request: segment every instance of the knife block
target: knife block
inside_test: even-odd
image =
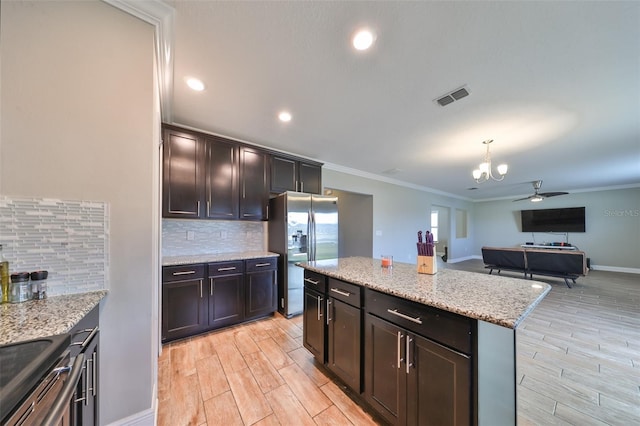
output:
[[[436,256],[417,256],[417,272],[423,274],[435,275],[437,271],[437,267]]]

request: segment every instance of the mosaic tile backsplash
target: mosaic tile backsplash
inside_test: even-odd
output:
[[[262,251],[266,249],[264,238],[266,234],[266,222],[203,220],[162,219],[162,256],[175,256],[224,253],[246,251]]]
[[[50,273],[47,282],[49,295],[72,294],[107,289],[109,273],[109,211],[107,203],[91,201],[70,201],[46,198],[20,198],[0,196],[0,242],[3,246],[3,254],[10,264],[10,273],[46,270]]]

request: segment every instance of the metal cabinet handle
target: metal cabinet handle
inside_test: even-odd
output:
[[[329,325],[330,320],[331,322],[330,307],[332,303],[330,298],[327,299],[326,316],[326,324]]]
[[[210,295],[213,296],[213,278],[209,278],[210,290]]]
[[[403,337],[401,331],[398,331],[397,334],[397,368],[400,369],[401,364],[402,360],[401,355],[401,341]]]
[[[405,354],[406,359],[405,360],[406,370],[406,374],[409,374],[409,368],[413,366],[413,364],[411,361],[412,357],[410,352],[411,342],[413,342],[413,338],[412,340],[407,334],[406,343],[406,350]]]
[[[197,272],[194,270],[189,270],[191,271],[187,271],[173,272],[172,275],[174,276],[189,275],[194,274]]]
[[[236,270],[236,267],[225,267],[221,268],[218,268],[217,271],[220,272]]]
[[[304,182],[302,181],[300,181],[300,192],[304,192]]]
[[[387,309],[387,312],[402,318],[413,322],[418,324],[422,324],[422,320],[419,317],[415,318],[407,315],[400,312],[399,313],[397,309],[390,310],[392,309]]]
[[[197,214],[199,217],[200,213],[200,201],[197,201]]]
[[[258,267],[262,267],[269,266],[272,264],[270,263],[259,263],[254,266]]]
[[[45,418],[38,424],[59,424],[65,413],[69,408],[69,402],[72,398],[77,386],[84,361],[84,354],[80,353],[76,358],[71,369],[71,373],[68,375],[63,388],[59,392],[53,404],[49,410]]]
[[[209,215],[210,217],[210,202],[208,199],[207,204],[207,208],[206,206],[207,212],[206,214],[208,218]]]
[[[340,290],[336,288],[331,288],[331,291],[341,295],[344,296],[348,297],[352,294],[349,292],[345,292]]]
[[[321,319],[321,297],[319,296],[317,296],[317,321],[320,321]]]
[[[84,349],[92,339],[97,333],[98,333],[99,329],[96,325],[96,327],[90,330],[84,330],[78,333],[88,332],[86,331],[91,331],[89,335],[81,342],[75,342],[70,344],[70,346],[80,346]]]
[[[316,286],[320,284],[320,281],[316,281],[309,278],[305,278],[304,281],[312,284],[316,285]]]
[[[200,298],[203,298],[203,281],[201,278],[199,281],[199,288],[200,294]]]
[[[96,397],[97,395],[97,389],[98,385],[97,378],[97,351],[92,352],[92,385],[93,383],[92,392],[92,396]]]
[[[85,367],[83,367],[85,371],[85,375],[84,379],[85,383],[83,394],[84,405],[87,406],[89,402],[89,392],[90,388],[89,383],[89,364],[93,361],[90,357],[85,360]]]

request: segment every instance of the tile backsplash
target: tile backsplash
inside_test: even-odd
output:
[[[203,254],[213,254],[244,251],[261,251],[267,249],[264,241],[266,233],[266,222],[203,220],[162,219],[162,256],[194,255]]]
[[[45,270],[49,271],[48,282],[48,295],[54,295],[78,293],[104,289],[108,289],[109,267],[109,211],[107,203],[92,201],[71,201],[47,198],[23,198],[0,196],[0,242],[3,246],[3,254],[10,263],[10,272],[29,272],[37,270]]]

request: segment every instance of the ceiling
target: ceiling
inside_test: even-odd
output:
[[[337,169],[344,167],[473,200],[527,196],[533,192],[531,181],[543,179],[542,191],[575,191],[640,185],[640,2],[531,2],[509,1],[481,2],[344,2],[308,1],[256,2],[166,1],[175,8],[173,90],[170,115],[173,122],[319,160]],[[494,139],[491,149],[494,166],[505,161],[510,169],[504,181],[476,184],[470,173],[483,160],[485,139]],[[351,35],[364,25],[376,32],[375,46],[364,52],[355,51],[350,44]],[[470,95],[443,108],[433,100],[464,85]],[[189,75],[202,79],[207,89],[194,93],[184,82]],[[294,116],[290,123],[281,123],[276,115],[285,108]]]

